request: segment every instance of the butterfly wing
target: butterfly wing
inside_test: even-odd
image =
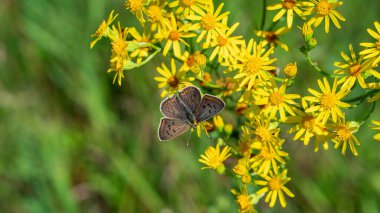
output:
[[[177,99],[174,95],[165,99],[161,102],[160,109],[163,115],[166,117],[174,119],[185,120],[186,118],[186,111],[184,110],[182,105],[180,105],[178,98]]]
[[[211,118],[217,114],[224,109],[225,104],[223,100],[215,96],[210,95],[206,94],[207,95],[204,95],[198,108],[195,116],[197,121],[197,122],[201,122],[207,120]]]
[[[189,86],[180,91],[179,93],[179,97],[184,104],[193,115],[195,115],[197,109],[201,101],[201,94],[198,88],[193,86]]]
[[[182,134],[191,128],[189,124],[188,124],[184,121],[176,119],[166,118],[162,118],[160,122],[160,125],[158,131],[158,136],[161,141],[169,140],[174,138]]]

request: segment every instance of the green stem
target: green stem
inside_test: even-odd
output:
[[[261,23],[260,29],[263,30],[264,30],[264,27],[266,19],[266,11],[267,1],[265,0],[263,0],[263,9]]]
[[[308,62],[314,69],[315,70],[325,76],[330,78],[334,78],[337,76],[328,73],[321,69],[317,64],[318,63],[313,62],[310,56],[310,52],[308,50],[305,54],[306,58]]]
[[[354,102],[359,101],[359,105],[361,103],[368,97],[375,93],[380,91],[379,89],[374,89],[372,90],[368,90],[363,94],[359,96],[352,98],[344,100],[342,100],[343,102],[350,103]]]
[[[367,112],[367,114],[362,121],[365,122],[373,113],[376,107],[376,102],[372,102],[372,106],[369,112],[368,114]]]

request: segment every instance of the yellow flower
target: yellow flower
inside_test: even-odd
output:
[[[144,13],[145,7],[144,7],[148,2],[148,0],[126,0],[124,4],[125,8],[130,10],[131,13],[135,15],[138,20],[141,24],[144,24],[145,20],[143,15]]]
[[[182,89],[187,86],[191,85],[190,81],[194,80],[191,78],[186,78],[184,72],[177,72],[176,65],[174,59],[171,59],[171,72],[168,68],[163,62],[162,64],[162,68],[157,66],[157,70],[162,76],[155,77],[154,79],[159,82],[158,88],[166,88],[161,92],[161,97],[164,97],[172,94]]]
[[[239,50],[238,45],[240,45],[244,43],[242,36],[231,36],[232,34],[236,29],[239,25],[239,23],[235,23],[230,29],[226,30],[222,30],[222,32],[212,41],[211,46],[211,47],[215,47],[211,54],[210,57],[210,61],[212,61],[218,54],[218,62],[222,62],[224,60],[228,60],[232,57],[237,56],[235,55],[239,53]],[[223,24],[227,24],[227,18],[223,19]]]
[[[240,193],[233,189],[231,191],[235,196],[236,194],[236,201],[235,201],[237,204],[239,209],[239,213],[256,213],[258,212],[254,209],[253,205],[255,201],[253,197],[248,194],[248,191],[246,186],[244,186]]]
[[[179,26],[177,25],[181,23],[177,23],[176,19],[172,13],[170,23],[168,26],[168,30],[166,31],[165,36],[167,40],[167,42],[165,46],[163,51],[163,55],[166,56],[170,48],[173,46],[174,56],[179,57],[181,56],[181,50],[180,43],[182,43],[186,45],[186,46],[190,46],[189,45],[183,38],[190,38],[196,36],[196,34],[195,33],[187,32],[194,30],[194,28],[190,23],[186,24],[181,25],[183,26]]]
[[[294,78],[296,76],[297,72],[297,65],[295,61],[294,63],[290,63],[285,66],[284,71],[285,75],[289,78]]]
[[[263,146],[267,146],[268,149],[279,147],[282,143],[283,142],[278,136],[280,129],[275,127],[277,127],[276,123],[271,123],[269,118],[265,117],[262,113],[260,116],[253,115],[252,117],[248,117],[249,121],[246,125],[254,130],[249,133],[251,133],[255,136],[253,140],[260,142]]]
[[[277,112],[279,111],[280,117],[282,121],[286,121],[286,112],[292,115],[296,115],[291,107],[292,105],[297,107],[297,103],[293,100],[300,98],[300,95],[294,94],[286,94],[285,92],[287,85],[287,81],[284,81],[280,87],[278,87],[276,82],[275,82],[274,78],[270,78],[270,83],[265,84],[265,87],[258,90],[254,92],[256,95],[255,105],[268,105],[266,109],[265,108],[265,113],[269,114],[269,118],[275,118]]]
[[[328,128],[323,128],[321,133],[319,133],[315,134],[314,145],[314,152],[318,152],[320,144],[322,144],[322,148],[325,150],[328,150],[329,146],[329,141],[332,140],[333,136],[327,129]]]
[[[207,60],[206,56],[198,51],[191,55],[190,56],[188,52],[184,52],[184,53],[180,58],[180,60],[184,61],[183,65],[180,69],[181,71],[185,71],[186,72],[190,70],[198,79],[203,79],[203,71],[206,66]]]
[[[273,48],[270,48],[266,53],[261,42],[258,44],[251,39],[248,44],[246,48],[242,47],[241,53],[238,57],[239,64],[235,65],[239,70],[238,74],[233,77],[236,79],[241,79],[239,87],[241,87],[248,83],[247,89],[250,90],[254,84],[255,80],[258,79],[265,81],[269,79],[268,71],[277,69],[273,66],[269,65],[278,59],[275,58],[270,60],[269,56],[272,52]]]
[[[321,122],[316,119],[316,116],[311,113],[306,113],[302,110],[295,109],[295,111],[297,115],[288,117],[285,123],[292,123],[297,124],[288,131],[290,134],[295,133],[293,140],[297,140],[302,139],[304,143],[304,145],[308,145],[308,142],[309,144],[311,138],[318,134],[318,135],[322,135],[323,133],[324,126]]]
[[[200,10],[201,11],[206,8],[206,6],[212,3],[210,0],[176,0],[172,2],[169,5],[170,8],[178,7],[175,12],[177,13],[175,14],[183,14],[185,18],[189,15],[193,15],[195,10],[198,14]]]
[[[272,172],[269,172],[269,176],[260,176],[265,180],[256,180],[255,183],[260,186],[264,186],[263,188],[256,192],[257,196],[262,194],[267,193],[265,200],[265,202],[269,202],[269,206],[272,207],[275,205],[278,196],[281,205],[283,208],[286,207],[286,202],[285,198],[284,193],[288,196],[290,197],[294,197],[294,194],[284,185],[287,183],[292,179],[288,177],[287,176],[287,170],[284,170],[281,174],[277,174]]]
[[[363,61],[363,56],[361,56],[358,60],[351,44],[350,43],[349,47],[350,53],[351,58],[346,53],[342,52],[341,53],[342,58],[347,62],[335,62],[334,65],[341,69],[334,70],[334,74],[345,74],[345,76],[338,81],[338,85],[343,83],[342,87],[344,87],[348,85],[353,85],[358,79],[359,84],[362,88],[366,88],[366,84],[364,79],[363,76],[367,71],[372,74],[380,77],[380,74],[373,70],[371,70],[372,66],[370,61]]]
[[[310,88],[307,90],[314,96],[309,96],[305,97],[305,100],[309,101],[317,104],[305,110],[306,113],[310,113],[318,111],[317,121],[322,121],[323,125],[327,122],[328,118],[332,117],[333,121],[336,122],[338,117],[344,117],[344,116],[340,108],[347,108],[351,105],[340,100],[350,93],[350,88],[347,84],[344,88],[343,85],[337,93],[337,80],[335,77],[332,89],[330,86],[326,78],[323,78],[323,83],[319,79],[318,82],[319,86],[322,91],[321,93],[314,90]]]
[[[265,176],[266,176],[272,168],[275,173],[278,173],[278,166],[277,162],[281,164],[285,164],[285,160],[281,157],[285,157],[289,154],[277,148],[273,149],[267,149],[266,146],[263,146],[258,155],[255,156],[250,159],[251,163],[252,163],[251,167],[254,168],[257,174]]]
[[[205,153],[200,156],[201,157],[198,161],[206,165],[206,167],[201,168],[203,169],[207,169],[222,170],[222,172],[225,168],[223,162],[232,154],[228,152],[230,152],[231,148],[227,146],[225,146],[221,152],[220,147],[218,143],[216,146],[216,148],[211,146],[210,146],[206,149]]]
[[[371,59],[373,60],[372,65],[375,66],[379,61],[380,63],[380,23],[376,21],[374,24],[377,32],[371,29],[367,29],[367,31],[372,37],[376,39],[376,41],[372,43],[360,43],[360,45],[367,48],[367,49],[364,50],[360,52],[360,55],[364,55],[364,59]]]
[[[342,153],[344,156],[347,148],[347,144],[349,146],[353,154],[356,156],[358,155],[355,145],[360,145],[360,143],[357,139],[353,134],[353,133],[357,132],[360,126],[357,122],[352,121],[348,121],[346,122],[344,118],[342,119],[338,119],[338,123],[334,123],[330,125],[329,125],[332,131],[334,136],[333,141],[335,144],[334,148],[336,149],[342,146]]]
[[[239,159],[236,165],[233,169],[233,172],[238,175],[241,176],[243,176],[245,174],[249,174],[249,161],[248,159],[243,157],[244,158]]]
[[[277,45],[279,46],[286,51],[288,51],[288,46],[284,43],[279,40],[280,37],[287,32],[288,32],[288,28],[284,27],[282,27],[275,31],[258,31],[257,30],[256,35],[265,39],[263,42],[263,47],[267,45],[268,44],[270,44],[270,47],[273,48],[277,46]]]
[[[146,34],[144,31],[141,35],[134,27],[130,28],[129,28],[128,32],[134,39],[134,41],[139,42],[152,43],[156,42],[152,39],[151,38],[151,34]],[[140,47],[131,53],[130,56],[132,58],[136,58],[137,56],[137,63],[139,63],[145,58],[149,56],[149,50],[152,48],[148,47]]]
[[[373,120],[372,123],[376,126],[372,126],[370,127],[374,130],[380,130],[380,121],[377,121]],[[374,139],[380,141],[380,133],[378,133],[374,135],[373,138]]]
[[[106,71],[109,72],[115,71],[116,72],[114,76],[113,83],[114,83],[117,77],[118,80],[119,87],[121,84],[121,79],[124,77],[123,72],[124,68],[130,59],[128,53],[127,48],[128,44],[127,43],[126,38],[128,34],[128,29],[126,28],[122,28],[120,27],[120,23],[118,23],[118,27],[117,29],[114,25],[112,28],[112,33],[109,34],[110,40],[111,38],[111,43],[112,47],[111,52],[110,68]]]
[[[312,25],[313,23],[314,27],[316,27],[320,25],[324,18],[325,22],[325,32],[328,33],[329,31],[330,19],[336,27],[340,29],[342,27],[341,26],[338,20],[345,21],[345,19],[340,13],[335,10],[335,8],[342,5],[344,3],[339,1],[330,3],[330,0],[309,0],[310,2],[306,3],[308,4],[306,5],[311,7],[303,14],[306,15],[315,14],[308,22],[308,24]]]
[[[206,11],[201,11],[203,10],[195,11],[199,14],[197,15],[188,15],[187,19],[195,21],[199,21],[199,22],[195,24],[196,28],[197,29],[201,29],[201,31],[196,41],[197,42],[199,43],[203,38],[207,38],[204,44],[205,47],[209,47],[211,43],[211,40],[213,40],[217,39],[218,35],[222,34],[224,30],[228,30],[228,28],[225,24],[221,23],[221,20],[226,17],[227,17],[230,12],[226,12],[222,14],[220,14],[221,11],[224,4],[223,3],[219,5],[219,6],[214,13],[214,7],[212,2]]]
[[[295,0],[282,0],[282,2],[267,7],[267,10],[276,10],[281,9],[274,17],[272,21],[274,22],[278,21],[286,12],[287,20],[287,27],[290,28],[292,27],[294,12],[299,16],[303,17],[302,16],[302,12],[300,8],[298,8],[302,6],[302,2]]]
[[[95,40],[90,43],[90,48],[94,48],[93,47],[101,38],[105,36],[109,36],[109,33],[111,33],[111,30],[109,29],[109,25],[115,20],[118,15],[119,14],[113,15],[114,11],[112,10],[109,16],[107,21],[103,20],[95,33],[90,36],[92,37],[96,37]]]
[[[148,20],[151,24],[151,28],[152,32],[157,30],[159,34],[166,32],[167,29],[169,24],[169,20],[168,19],[169,15],[164,8],[167,4],[165,1],[161,0],[153,0],[147,9],[143,8],[144,9],[144,13],[148,16]]]
[[[302,34],[304,37],[305,41],[310,41],[308,40],[312,39],[313,34],[314,32],[312,28],[309,23],[305,22],[302,27],[303,28],[297,27],[300,29],[301,29]]]

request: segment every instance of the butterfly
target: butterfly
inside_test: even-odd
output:
[[[218,97],[206,94],[202,97],[200,92],[198,88],[194,86],[189,86],[178,92],[177,96],[173,95],[165,99],[161,102],[160,109],[161,113],[165,116],[160,120],[160,124],[158,130],[158,138],[162,141],[169,140],[174,138],[182,134],[188,130],[192,128],[196,128],[197,124],[203,121],[207,120],[211,118],[223,110],[225,105],[224,101]]]

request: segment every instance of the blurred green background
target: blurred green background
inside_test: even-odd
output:
[[[93,50],[89,50],[90,36],[113,8],[122,15],[118,18],[124,25],[136,25],[135,19],[122,8],[123,1],[63,0],[58,1],[38,0],[2,0],[0,6],[0,212],[159,212],[163,213],[180,212],[233,212],[237,210],[229,190],[235,184],[211,171],[200,171],[201,166],[197,158],[211,142],[205,138],[197,140],[195,136],[187,147],[185,137],[166,143],[159,143],[156,134],[160,117],[159,106],[161,100],[153,78],[156,74],[155,68],[164,59],[160,55],[147,65],[135,70],[128,71],[121,87],[112,84],[112,75],[106,73],[109,57],[109,47],[106,41],[101,41]],[[339,151],[331,149],[325,152],[314,153],[311,146],[307,147],[298,142],[287,140],[286,150],[290,152],[289,175],[292,179],[288,186],[297,196],[293,199],[288,199],[288,206],[285,210],[278,206],[271,210],[261,201],[258,207],[261,212],[380,212],[380,144],[370,139],[375,132],[364,126],[357,135],[362,144],[358,149],[360,157],[342,156]],[[329,34],[323,33],[323,27],[319,27],[315,36],[320,44],[312,53],[312,57],[326,70],[333,70],[332,62],[340,58],[340,51],[347,51],[349,43],[353,43],[355,49],[359,49],[359,42],[373,41],[366,31],[376,20],[380,21],[379,0],[363,1],[345,1],[343,6],[338,9],[346,18],[341,31],[332,27]],[[292,48],[288,53],[281,50],[276,51],[280,68],[289,62],[298,61],[300,75],[293,90],[306,95],[307,87],[317,88],[315,79],[320,76],[314,73],[297,48],[303,44],[298,29],[284,36],[283,40]],[[248,38],[253,35],[253,27],[259,25],[263,1],[242,0],[238,1],[227,0],[223,9],[231,11],[230,22],[240,22],[239,32]],[[350,115],[350,119],[358,119],[370,106],[363,105]],[[270,12],[267,16],[267,27],[275,13]],[[372,118],[380,118],[378,106]]]

